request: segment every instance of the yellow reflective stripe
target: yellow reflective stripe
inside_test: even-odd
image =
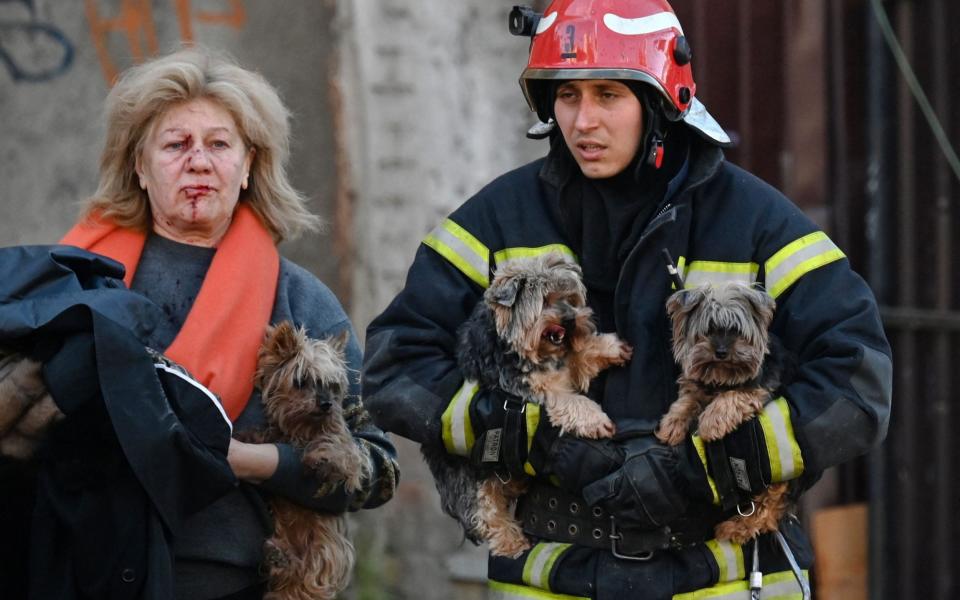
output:
[[[708,463],[706,453],[705,444],[701,438],[698,435],[694,434],[692,440],[697,452],[699,458],[703,466],[712,495],[712,502],[715,506],[720,504],[720,497],[714,480],[709,474]]]
[[[539,404],[528,402],[526,406],[525,416],[526,420],[527,442],[527,456],[529,456],[535,434],[539,425],[541,416],[541,407]],[[529,461],[524,463],[524,472],[533,477],[537,475],[536,471]]]
[[[468,277],[479,285],[485,288],[489,286],[489,249],[466,230],[450,219],[447,219],[437,227],[424,239],[423,243],[432,248],[454,265]]]
[[[582,597],[555,593],[535,588],[489,580],[488,585],[489,589],[488,600],[525,600],[529,599],[542,600],[591,600],[587,597]]]
[[[772,256],[765,264],[766,288],[775,299],[805,274],[825,265],[845,257],[844,253],[834,244],[824,232],[818,231],[803,237],[787,245]]]
[[[719,573],[719,582],[729,582],[743,579],[746,575],[745,571],[744,562],[743,551],[741,546],[728,541],[722,541],[713,539],[704,543],[710,551],[718,567]]]
[[[443,440],[448,453],[463,456],[470,456],[475,441],[469,411],[470,402],[477,392],[478,388],[477,382],[466,380],[456,393],[441,417]]]
[[[767,404],[759,417],[765,440],[771,472],[771,480],[775,483],[789,480],[800,476],[804,470],[804,464],[800,448],[795,437],[788,403],[785,398],[781,397],[776,400]]]
[[[782,571],[764,575],[762,579],[763,585],[760,595],[761,600],[802,600],[802,588],[791,571]],[[712,587],[681,594],[674,595],[671,600],[750,600],[749,583],[745,580],[725,583],[719,583]],[[809,583],[809,571],[803,570],[803,578]]]
[[[530,551],[525,561],[522,577],[524,583],[545,590],[550,590],[549,579],[553,566],[562,553],[570,548],[573,544],[551,543],[538,543]]]
[[[755,263],[740,263],[713,261],[695,260],[686,265],[686,261],[682,260],[681,272],[684,272],[684,287],[688,289],[706,285],[715,285],[733,282],[747,284],[756,283],[759,270],[759,265]]]
[[[498,251],[494,254],[494,261],[498,267],[511,261],[538,256],[549,253],[554,252],[561,254],[569,258],[573,263],[578,261],[573,251],[567,245],[559,244],[551,244],[540,247],[516,247],[508,248]]]

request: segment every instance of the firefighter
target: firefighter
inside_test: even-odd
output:
[[[666,0],[554,0],[541,15],[517,7],[510,17],[511,32],[532,36],[529,61],[519,81],[529,106],[542,120],[536,133],[550,141],[547,156],[496,178],[445,219],[420,245],[403,290],[368,328],[362,392],[378,426],[420,443],[441,444],[474,462],[533,477],[531,491],[520,500],[518,514],[534,544],[518,558],[491,556],[488,571],[490,597],[501,599],[700,599],[801,598],[807,594],[812,547],[795,516],[780,522],[780,535],[765,534],[743,545],[713,539],[713,527],[748,504],[750,496],[773,482],[788,482],[797,494],[810,487],[823,470],[867,452],[885,437],[891,403],[891,354],[871,291],[830,238],[773,187],[724,160],[723,149],[731,140],[696,97],[689,42]],[[537,411],[466,383],[455,366],[456,329],[465,321],[499,265],[514,258],[558,251],[579,262],[600,331],[614,331],[634,347],[633,360],[596,378],[589,393],[617,424],[613,440],[590,441],[559,434]],[[704,445],[695,435],[677,447],[662,446],[653,433],[662,414],[677,396],[677,375],[664,303],[674,286],[661,257],[664,248],[675,258],[687,287],[729,281],[763,285],[778,303],[771,330],[798,359],[797,373],[762,413],[719,442]]]

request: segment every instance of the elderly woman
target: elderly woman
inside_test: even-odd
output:
[[[166,319],[150,335],[147,343],[181,365],[219,396],[236,433],[266,424],[259,392],[253,386],[257,352],[268,324],[289,321],[306,328],[311,337],[322,338],[348,332],[346,359],[352,374],[352,397],[343,411],[356,442],[369,457],[374,469],[359,491],[348,493],[341,487],[331,491],[300,466],[301,449],[289,445],[230,442],[228,460],[241,486],[193,515],[174,542],[176,597],[194,599],[263,597],[263,545],[272,528],[261,493],[280,496],[316,511],[337,512],[376,507],[391,497],[397,480],[394,450],[384,434],[371,424],[357,397],[361,352],[348,319],[334,295],[309,272],[278,255],[276,243],[318,226],[318,219],[306,210],[303,197],[288,183],[284,168],[288,156],[289,114],[274,88],[258,75],[201,50],[183,50],[129,69],[119,80],[107,99],[108,132],[100,167],[100,184],[80,221],[62,241],[112,258],[126,266],[126,284],[162,308]]]

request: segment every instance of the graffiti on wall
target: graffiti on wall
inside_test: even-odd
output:
[[[74,61],[74,44],[56,25],[42,21],[37,15],[36,0],[0,0],[0,6],[12,6],[14,17],[5,17],[6,11],[0,12],[0,61],[15,81],[37,82],[52,79],[66,72]],[[116,79],[119,69],[110,51],[112,36],[119,36],[125,47],[124,56],[138,63],[157,53],[159,48],[153,9],[151,0],[121,0],[111,3],[113,7],[109,12],[101,8],[102,0],[84,0],[84,10],[92,42],[105,80],[110,84]],[[242,0],[219,0],[223,5],[220,11],[195,9],[192,0],[168,0],[178,25],[180,40],[186,43],[195,41],[195,24],[220,25],[239,30],[246,24],[246,11]]]
[[[98,9],[98,0],[85,0],[85,9],[92,39],[105,80],[111,84],[117,77],[118,69],[107,48],[108,35],[118,32],[125,40],[131,58],[137,63],[158,52],[158,45],[155,24],[150,0],[121,0],[119,8],[113,15],[105,15]],[[227,0],[227,7],[221,12],[194,11],[191,0],[172,0],[182,42],[190,43],[194,41],[194,22],[209,24],[221,24],[240,30],[246,22],[246,13],[242,0]]]
[[[74,47],[61,30],[52,24],[41,21],[38,17],[34,0],[0,0],[0,5],[12,6],[13,17],[3,16],[0,20],[0,61],[14,81],[36,82],[49,80],[66,71],[73,62]]]

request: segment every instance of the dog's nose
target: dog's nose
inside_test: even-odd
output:
[[[715,357],[722,360],[727,358],[728,354],[728,349],[724,346],[717,346],[714,351]]]
[[[318,403],[318,409],[323,412],[329,411],[332,407],[333,403],[329,400],[323,400]]]

